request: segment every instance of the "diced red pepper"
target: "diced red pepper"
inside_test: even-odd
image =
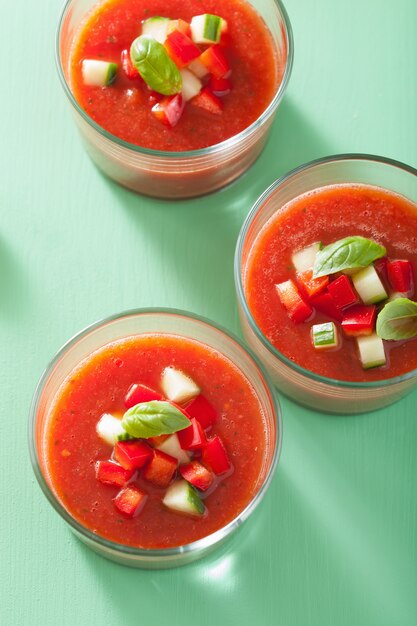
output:
[[[328,284],[328,290],[334,301],[337,308],[341,309],[350,306],[359,302],[359,298],[354,290],[350,280],[347,275],[344,274]]]
[[[291,320],[295,323],[300,323],[305,321],[312,313],[312,308],[305,302],[293,281],[290,279],[282,283],[275,285],[279,297],[282,304],[285,308]]]
[[[376,315],[376,306],[374,305],[367,306],[363,305],[351,306],[344,314],[341,324],[346,335],[352,336],[371,335],[375,327]]]
[[[105,484],[118,486],[122,486],[131,479],[135,471],[132,469],[124,469],[121,465],[108,461],[98,461],[95,466],[96,472],[96,478],[101,482]]]
[[[314,270],[310,269],[303,272],[299,272],[296,274],[297,280],[302,290],[308,298],[311,298],[325,290],[325,289],[329,283],[329,277],[325,276],[317,278],[313,278],[313,271]]]
[[[395,260],[387,263],[387,272],[389,283],[393,290],[400,293],[406,293],[410,295],[413,291],[414,287],[413,272],[411,262],[407,260]]]
[[[184,102],[181,94],[175,94],[177,95],[165,97],[159,102],[154,105],[151,110],[155,117],[160,121],[170,127],[174,127],[180,119],[184,109]]]
[[[222,474],[230,470],[232,466],[228,457],[227,452],[222,441],[219,436],[216,436],[208,440],[202,451],[202,462],[206,465],[217,475]]]
[[[128,409],[138,404],[143,402],[147,402],[155,400],[162,400],[163,396],[159,393],[150,388],[145,385],[139,384],[133,384],[129,389],[125,398],[124,403],[126,408]]]
[[[120,491],[113,500],[114,503],[117,509],[126,516],[131,518],[137,515],[143,507],[147,499],[147,495],[134,485],[129,485]]]
[[[231,81],[227,78],[216,78],[212,76],[209,81],[208,85],[213,94],[220,97],[227,95],[231,90]]]
[[[153,456],[153,451],[147,444],[142,441],[137,441],[120,441],[116,443],[114,450],[114,457],[119,464],[127,470],[134,470],[142,468]]]
[[[153,457],[144,470],[142,475],[147,480],[157,486],[164,488],[168,486],[172,479],[176,471],[178,463],[177,459],[158,450],[153,450]]]
[[[201,394],[195,398],[188,404],[186,405],[185,409],[190,418],[196,418],[204,429],[208,429],[213,425],[217,418],[217,411],[209,401]]]
[[[208,48],[199,56],[199,60],[215,78],[227,78],[230,74],[231,70],[227,59],[221,47],[217,45],[215,45]]]
[[[163,95],[155,91],[151,90],[149,90],[149,92],[148,99],[150,104],[154,105],[159,102],[163,99]]]
[[[197,461],[193,461],[191,462],[180,466],[179,471],[183,478],[193,485],[195,487],[203,491],[207,490],[213,482],[213,476],[211,472],[200,463]]]
[[[310,303],[316,310],[322,313],[326,316],[328,316],[337,321],[341,322],[343,317],[340,310],[337,308],[335,303],[330,293],[326,292],[321,294],[320,294],[311,299]]]
[[[198,420],[194,418],[191,418],[191,426],[177,432],[177,435],[182,449],[187,450],[197,450],[202,448],[206,441],[204,430],[202,426]]]
[[[167,34],[168,35],[175,31],[178,31],[190,37],[191,33],[191,31],[190,24],[184,20],[180,19],[175,19],[177,20],[172,20],[168,23]]]
[[[383,257],[381,258],[376,260],[373,264],[382,282],[386,284],[388,280],[387,271],[388,259],[387,257]]]
[[[169,438],[170,435],[166,434],[167,435],[161,435],[153,437],[147,439],[148,443],[155,447],[156,447],[162,444],[165,440]]]
[[[129,80],[142,79],[137,69],[133,64],[131,58],[129,49],[124,49],[121,54],[121,62],[122,70]]]
[[[200,92],[200,93],[190,100],[190,103],[209,112],[217,115],[222,114],[223,104],[219,98],[212,93],[208,87],[204,87]]]
[[[179,68],[183,68],[200,56],[201,52],[197,45],[184,33],[178,30],[175,30],[168,35],[164,45],[170,57]]]

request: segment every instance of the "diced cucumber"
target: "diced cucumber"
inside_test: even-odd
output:
[[[209,74],[208,70],[198,58],[197,59],[193,61],[188,65],[188,69],[197,77],[199,78],[203,78]]]
[[[364,369],[368,369],[380,366],[386,364],[386,358],[383,340],[375,333],[368,336],[361,336],[356,338],[358,346],[360,358]]]
[[[292,262],[297,272],[303,272],[313,268],[317,253],[321,249],[322,245],[320,242],[317,242],[299,251],[295,252],[292,256]]]
[[[222,18],[216,15],[208,14],[204,14],[193,17],[190,24],[192,40],[198,44],[210,44],[219,43],[222,30]]]
[[[190,460],[190,455],[186,451],[182,449],[176,432],[170,436],[161,444],[155,447],[159,450],[177,459],[179,464],[188,463]]]
[[[182,403],[187,401],[198,395],[201,391],[194,381],[181,371],[171,367],[167,367],[162,374],[161,387],[164,394],[171,401],[178,403]]]
[[[387,294],[379,276],[373,265],[371,265],[361,270],[352,276],[352,281],[356,290],[364,303],[365,304],[375,304],[387,298]]]
[[[91,86],[97,86],[104,87],[110,85],[115,78],[118,67],[116,63],[99,60],[84,59],[82,63],[82,75],[84,84]]]
[[[130,437],[126,432],[122,426],[122,421],[110,414],[103,414],[96,426],[96,432],[100,438],[111,446],[116,444],[118,440],[129,439]]]
[[[170,18],[156,16],[147,19],[143,21],[142,26],[142,34],[153,38],[157,41],[162,44],[164,43],[167,37],[168,26],[170,21]]]
[[[176,481],[168,488],[162,501],[167,508],[193,516],[202,516],[205,512],[205,507],[197,492],[187,481],[181,479]]]
[[[395,292],[391,293],[388,299],[389,303],[390,302],[399,298],[407,298],[407,293],[406,293]]]
[[[191,99],[195,96],[201,91],[202,85],[201,81],[190,71],[186,69],[182,69],[180,72],[182,79],[182,96],[184,101],[187,101]]]
[[[313,325],[311,331],[311,335],[314,348],[318,350],[323,350],[336,347],[338,344],[338,334],[336,326],[333,322],[325,322],[327,323],[317,324]]]

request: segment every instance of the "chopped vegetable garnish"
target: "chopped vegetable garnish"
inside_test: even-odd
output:
[[[303,299],[293,281],[291,279],[282,283],[275,285],[279,297],[282,304],[286,309],[291,320],[296,323],[300,323],[303,322],[311,316],[312,312],[311,308]]]
[[[128,470],[136,470],[141,468],[153,457],[153,451],[146,443],[136,440],[131,441],[121,441],[116,444],[114,450],[114,458],[122,467]]]
[[[199,421],[195,418],[191,418],[191,426],[179,432],[178,433],[178,439],[182,448],[185,450],[197,450],[201,449],[204,445],[206,441],[204,430]]]
[[[342,322],[342,315],[341,311],[337,307],[333,298],[330,293],[326,292],[318,295],[312,298],[310,302],[313,307],[318,311],[325,315],[330,317],[337,321]]]
[[[386,364],[386,358],[384,344],[381,338],[374,332],[372,335],[357,337],[357,343],[358,345],[360,358],[364,369],[368,369],[380,366]]]
[[[224,53],[220,46],[211,46],[200,55],[199,60],[215,78],[227,78],[230,74],[231,71],[230,66]]]
[[[83,80],[86,85],[92,86],[105,87],[110,85],[115,79],[118,67],[116,63],[99,60],[95,60],[85,59],[82,64],[82,70]]]
[[[394,291],[409,295],[412,295],[414,288],[413,272],[411,263],[407,260],[395,260],[387,263],[387,274],[390,285]]]
[[[316,258],[318,252],[322,246],[320,242],[315,242],[309,246],[292,254],[292,262],[296,271],[300,273],[313,268]]]
[[[208,440],[202,451],[202,462],[209,467],[215,474],[220,475],[230,470],[232,467],[223,443],[219,436],[216,436]]]
[[[175,433],[169,436],[162,442],[156,445],[157,449],[172,457],[177,459],[180,464],[189,462],[190,458],[189,454],[182,448],[179,439],[178,434]]]
[[[143,21],[142,28],[142,34],[153,38],[157,41],[162,44],[164,43],[167,36],[171,20],[166,17],[153,16]]]
[[[202,15],[194,16],[191,21],[191,32],[193,41],[199,44],[204,44],[219,43],[222,30],[222,19],[218,16],[210,14],[204,14]]]
[[[194,487],[184,480],[177,480],[169,487],[162,501],[167,508],[192,516],[201,517],[205,512],[205,507]]]
[[[200,463],[197,461],[193,461],[185,465],[182,465],[179,467],[179,471],[183,478],[193,485],[195,487],[202,491],[206,490],[210,487],[213,482],[213,476],[211,472]]]
[[[161,386],[167,398],[172,401],[178,403],[183,403],[187,402],[198,395],[200,393],[200,389],[192,379],[181,371],[171,367],[167,367],[162,374]]]
[[[336,327],[333,322],[325,322],[327,323],[313,325],[311,331],[311,335],[314,348],[318,350],[323,350],[333,348],[338,345],[338,335]]]
[[[223,108],[223,104],[221,100],[216,96],[212,93],[208,87],[204,87],[198,95],[193,98],[190,102],[194,105],[216,115],[221,115]]]
[[[342,322],[342,327],[346,335],[350,336],[371,335],[375,328],[376,312],[376,306],[355,305],[345,311]]]
[[[188,404],[185,407],[185,409],[190,418],[196,418],[200,423],[204,429],[210,428],[214,423],[218,417],[216,409],[213,406],[202,394],[200,394]]]
[[[114,503],[117,509],[127,517],[131,518],[139,514],[145,503],[147,498],[147,495],[134,485],[129,485],[120,491],[113,500]]]
[[[121,439],[126,439],[130,438],[123,427],[122,420],[117,418],[110,414],[103,414],[96,426],[96,431],[100,438],[104,441],[111,446],[116,444],[117,441]]]
[[[99,481],[105,484],[117,486],[122,486],[132,478],[134,474],[135,469],[124,469],[121,465],[108,461],[98,461],[95,466],[96,470],[96,476]]]
[[[124,401],[125,407],[128,409],[138,404],[143,402],[147,402],[155,400],[162,400],[163,396],[159,393],[150,388],[145,385],[139,384],[133,384],[129,389]]]
[[[309,299],[320,293],[326,288],[329,282],[329,277],[325,276],[318,278],[312,278],[313,272],[311,268],[302,272],[297,272],[296,277],[299,284],[302,290]]]
[[[145,479],[157,486],[163,488],[167,487],[171,481],[176,471],[178,464],[178,460],[175,458],[158,450],[154,450],[154,454],[153,457],[149,463],[145,468],[142,474]]]
[[[362,300],[364,304],[374,304],[386,299],[388,296],[378,274],[373,265],[370,265],[356,273],[351,277],[355,288]]]
[[[328,285],[328,290],[334,301],[337,308],[342,309],[346,307],[350,306],[359,302],[359,298],[355,292],[349,279],[346,275],[342,275]]]
[[[184,101],[181,94],[176,94],[178,95],[163,98],[160,102],[156,103],[152,108],[152,112],[157,119],[166,125],[172,128],[177,124],[184,110]]]
[[[170,57],[179,68],[183,68],[200,56],[200,50],[187,35],[179,31],[175,30],[169,34],[164,44],[164,45],[167,50]]]

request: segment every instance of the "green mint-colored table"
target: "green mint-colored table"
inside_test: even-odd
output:
[[[245,216],[258,195],[277,177],[303,162],[335,152],[373,152],[417,166],[417,3],[413,0],[350,0],[286,0],[295,36],[295,69],[265,152],[249,172],[226,190],[201,199],[173,203],[136,196],[103,178],[84,153],[55,72],[53,56],[54,32],[60,9],[60,0],[2,2],[2,57],[0,229],[1,435],[1,623],[7,626],[107,626],[157,624],[180,626],[411,626],[417,623],[417,391],[386,410],[354,417],[316,414],[282,398],[284,421],[283,450],[278,470],[264,502],[228,545],[205,560],[180,569],[156,572],[124,569],[92,553],[76,539],[43,497],[30,468],[26,438],[27,415],[34,387],[49,358],[72,334],[99,318],[132,307],[170,306],[198,312],[239,333],[232,269],[235,240]]]

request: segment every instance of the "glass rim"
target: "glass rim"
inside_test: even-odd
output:
[[[107,131],[90,117],[79,104],[73,94],[65,77],[62,65],[60,50],[61,35],[63,23],[70,5],[75,0],[65,0],[57,26],[55,38],[55,62],[60,80],[65,93],[73,107],[88,125],[98,132],[101,136],[122,148],[130,150],[138,154],[158,158],[166,158],[176,160],[202,157],[213,155],[233,147],[252,135],[276,110],[282,99],[287,87],[292,71],[294,55],[294,42],[291,24],[286,10],[281,0],[271,0],[276,5],[281,16],[284,27],[287,46],[287,57],[283,77],[273,98],[267,107],[257,119],[239,133],[221,142],[205,148],[178,152],[157,150],[142,147],[126,141]]]
[[[245,521],[262,499],[272,480],[281,454],[283,433],[281,405],[269,375],[255,354],[233,333],[209,319],[188,311],[171,308],[150,307],[126,310],[101,319],[89,325],[71,337],[55,354],[45,368],[38,382],[33,395],[29,411],[28,430],[29,451],[32,467],[40,488],[54,509],[78,534],[92,542],[121,555],[141,558],[142,561],[153,561],[165,558],[198,552],[217,544]],[[276,424],[273,456],[264,480],[256,493],[242,510],[227,524],[216,531],[202,538],[187,544],[170,548],[138,548],[115,542],[94,533],[75,519],[64,507],[50,488],[41,470],[36,442],[36,427],[38,407],[44,387],[57,363],[75,343],[101,327],[124,318],[140,315],[153,315],[151,314],[184,317],[193,321],[202,323],[221,333],[238,345],[252,360],[264,384],[272,410],[272,416]],[[253,385],[252,381],[242,369],[241,371]]]
[[[260,329],[251,313],[244,291],[241,270],[243,249],[248,231],[254,219],[261,210],[265,201],[269,199],[282,184],[304,172],[327,164],[347,161],[372,162],[397,168],[417,178],[417,169],[400,161],[376,155],[363,153],[342,153],[319,158],[308,162],[297,167],[284,174],[272,183],[258,198],[247,215],[239,234],[235,251],[234,264],[234,278],[238,301],[242,307],[245,318],[248,322],[251,329],[269,353],[291,369],[315,382],[343,388],[362,389],[376,389],[382,387],[388,387],[405,381],[417,376],[417,368],[398,376],[375,381],[348,381],[330,378],[316,373],[306,369],[286,357],[267,339]]]

